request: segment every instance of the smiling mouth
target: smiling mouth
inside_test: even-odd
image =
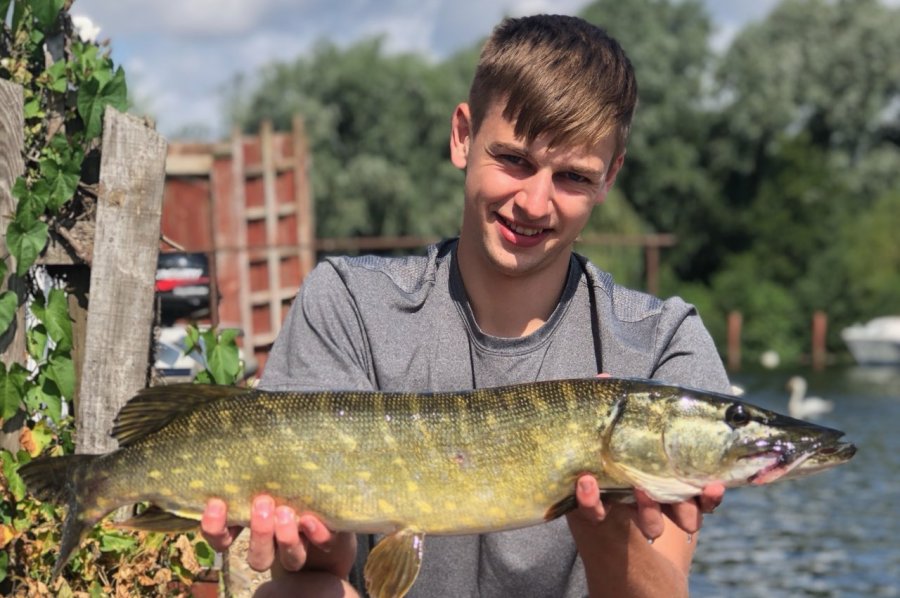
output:
[[[507,219],[500,215],[496,214],[497,219],[507,228],[517,234],[528,237],[533,237],[539,235],[547,229],[539,228],[525,227]]]

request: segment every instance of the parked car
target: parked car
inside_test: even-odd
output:
[[[205,253],[170,252],[159,254],[156,278],[156,292],[160,305],[160,318],[163,326],[170,325],[180,318],[198,319],[208,315],[210,307],[210,284],[209,261]]]

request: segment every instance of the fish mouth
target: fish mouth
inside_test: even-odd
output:
[[[766,450],[748,456],[747,458],[771,462],[748,478],[747,483],[756,486],[769,483],[786,476],[795,477],[792,472],[809,469],[796,475],[805,475],[834,466],[849,460],[856,454],[856,446],[848,442],[840,442],[835,438],[830,438],[826,441],[799,443],[787,441],[777,441],[767,445]]]

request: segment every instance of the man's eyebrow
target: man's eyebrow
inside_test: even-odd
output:
[[[519,145],[512,143],[500,141],[495,141],[488,146],[487,150],[493,154],[506,152],[527,155],[529,153],[527,149],[524,145]]]

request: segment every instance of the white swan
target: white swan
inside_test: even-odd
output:
[[[799,418],[811,418],[832,411],[834,406],[832,401],[825,400],[818,397],[805,397],[807,389],[807,382],[802,376],[794,376],[789,379],[787,386],[791,394],[788,404],[789,413],[792,417]]]

